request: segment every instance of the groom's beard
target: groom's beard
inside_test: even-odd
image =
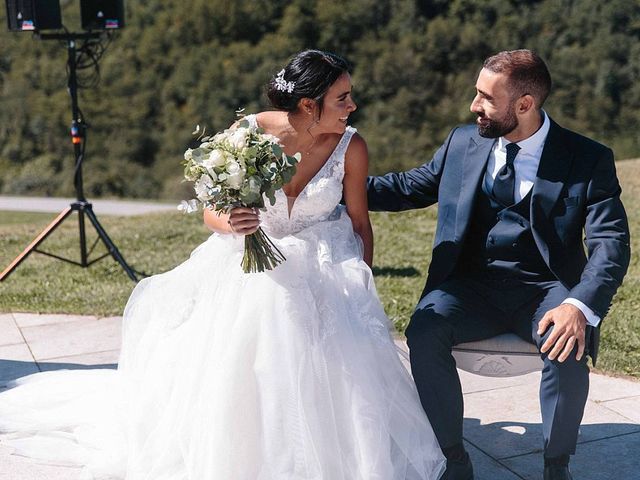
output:
[[[477,123],[478,131],[481,136],[487,138],[497,138],[502,137],[512,132],[519,125],[517,117],[511,105],[504,118],[498,120],[496,119],[488,119],[486,116],[478,114],[478,118],[483,120],[482,123]]]

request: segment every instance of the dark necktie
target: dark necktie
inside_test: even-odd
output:
[[[492,192],[496,200],[504,206],[507,207],[514,204],[515,171],[514,166],[514,160],[520,148],[516,143],[511,143],[506,145],[506,163],[498,172],[494,181]]]

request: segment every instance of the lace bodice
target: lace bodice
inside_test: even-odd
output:
[[[351,139],[356,129],[348,126],[338,144],[325,163],[295,199],[292,206],[290,216],[287,198],[283,190],[276,191],[276,204],[271,206],[269,200],[265,198],[266,211],[261,213],[261,226],[268,234],[279,237],[298,232],[310,226],[328,219],[335,213],[342,197],[342,182],[344,175],[344,166],[345,154]],[[256,115],[250,115],[245,118],[254,126],[257,126]]]

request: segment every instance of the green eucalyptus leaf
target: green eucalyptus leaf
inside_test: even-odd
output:
[[[283,152],[282,148],[278,145],[276,144],[272,144],[271,147],[273,154],[277,157],[281,157],[283,153]]]
[[[265,193],[265,194],[269,200],[271,206],[275,205],[276,201],[275,194],[275,190],[270,188],[271,189],[266,190]]]
[[[283,181],[284,184],[289,183],[293,177],[295,173],[295,171],[288,170],[284,170],[282,173],[282,177]]]

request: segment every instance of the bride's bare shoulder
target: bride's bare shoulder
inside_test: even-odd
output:
[[[256,119],[258,124],[267,131],[272,130],[282,125],[283,121],[286,116],[286,112],[278,111],[263,111],[256,114]]]

